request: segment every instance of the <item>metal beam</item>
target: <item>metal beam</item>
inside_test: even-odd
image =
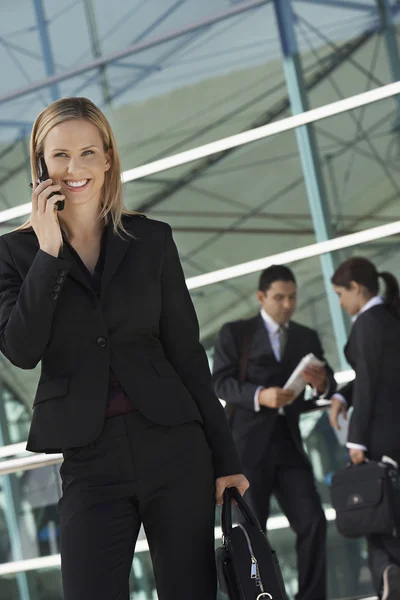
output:
[[[0,104],[7,102],[36,91],[75,77],[87,72],[140,52],[150,48],[164,44],[172,40],[225,20],[243,13],[263,6],[267,4],[269,0],[253,0],[241,5],[200,21],[181,29],[176,30],[170,33],[145,42],[134,44],[121,51],[107,54],[79,67],[62,72],[26,86],[9,92],[0,96]]]
[[[364,11],[371,12],[371,5],[364,3],[353,2],[348,0],[294,0],[298,2],[309,3],[315,5],[319,4],[321,5],[344,9],[348,9],[360,11]]]
[[[113,62],[113,67],[129,69],[130,70],[137,69],[135,70],[146,71],[150,71],[159,72],[163,69],[158,65],[143,65],[136,63],[125,63],[115,62],[114,64]]]
[[[400,58],[396,35],[396,30],[393,18],[393,15],[389,0],[377,0],[378,10],[382,28],[382,32],[385,40],[390,68],[391,70],[393,81],[400,81]],[[395,125],[396,129],[400,130],[400,98],[396,96],[397,107],[398,113]]]
[[[36,16],[36,22],[41,44],[42,54],[47,76],[53,76],[55,72],[55,65],[52,50],[48,28],[48,24],[45,13],[45,9],[43,4],[43,0],[33,0],[33,3]],[[52,100],[55,101],[61,97],[60,90],[57,82],[53,82],[50,86]]]
[[[192,43],[195,39],[200,37],[208,27],[204,27],[191,33],[191,35],[185,36],[185,38],[178,41],[178,43],[173,47],[169,49],[158,59],[158,63],[161,68],[163,68],[163,63],[177,53],[183,50]],[[151,70],[147,72],[144,71],[133,79],[114,91],[112,97],[114,100],[143,83],[149,76],[152,72]]]
[[[295,130],[307,193],[311,213],[317,242],[325,241],[334,237],[318,149],[313,124],[299,127]],[[292,112],[295,115],[309,110],[309,105],[300,56],[298,49],[292,9],[291,0],[274,0],[275,11],[281,43],[283,56],[283,63]],[[320,256],[321,264],[332,322],[336,340],[338,354],[342,368],[347,366],[343,351],[347,338],[347,324],[343,313],[339,306],[330,281],[337,265],[334,256],[330,253]]]
[[[156,18],[147,28],[130,43],[137,44],[148,37],[152,32],[186,2],[188,0],[177,0],[174,5],[170,7]],[[82,89],[96,81],[97,75],[93,76],[90,76],[82,82],[80,86],[75,90],[74,90],[72,95],[78,95]],[[110,95],[110,101],[115,99],[131,87],[130,84],[124,84],[117,92]],[[152,70],[141,70],[143,71],[141,75],[135,79],[133,83],[137,82],[141,83],[143,79],[149,75],[152,71]]]
[[[173,229],[175,233],[203,233],[237,235],[260,235],[267,236],[265,235],[294,236],[311,236],[315,233],[313,228],[303,229],[293,228],[273,228],[253,227],[237,228],[233,229],[228,226],[215,227],[207,226],[184,226],[174,225]],[[341,234],[352,233],[354,231],[342,231]]]
[[[248,213],[221,211],[216,211],[168,210],[160,209],[152,212],[152,217],[156,219],[174,218],[175,217],[188,219],[209,218],[214,220],[219,218],[223,219],[244,218],[248,217]],[[311,215],[303,213],[257,213],[257,221],[264,219],[274,221],[285,221],[289,219],[295,221],[299,220],[307,222],[311,220]],[[348,220],[357,222],[361,217],[361,215],[351,215],[348,214],[341,216],[344,222]],[[380,216],[374,217],[377,223],[387,224],[388,218]],[[336,215],[331,215],[335,218]]]
[[[84,9],[89,33],[93,57],[98,58],[102,55],[95,12],[92,0],[83,0]],[[111,101],[111,97],[106,70],[106,65],[99,66],[101,87],[102,88],[104,104],[109,105]]]
[[[132,43],[137,43],[143,40],[149,36],[153,31],[174,13],[184,4],[189,0],[176,0],[174,4],[166,9],[165,11],[158,15],[154,22],[153,22],[141,32],[139,36],[138,35]]]
[[[273,235],[294,237],[297,236],[311,236],[315,234],[314,228],[300,229],[292,227],[282,228],[272,228],[252,227],[230,229],[229,226],[225,227],[197,226],[184,226],[174,225],[173,229],[175,233],[213,233],[235,235],[257,235],[269,236]],[[338,236],[342,236],[355,233],[360,230],[355,230],[346,228],[342,228],[336,232]],[[391,237],[396,240],[397,245],[400,234],[396,234]],[[384,222],[388,223],[388,219]]]

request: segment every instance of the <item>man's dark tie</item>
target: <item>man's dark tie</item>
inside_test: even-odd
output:
[[[279,328],[280,348],[280,360],[282,360],[284,353],[287,341],[287,328],[283,325],[282,324]]]

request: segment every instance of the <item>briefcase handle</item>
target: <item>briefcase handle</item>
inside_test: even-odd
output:
[[[235,500],[239,509],[246,520],[248,522],[259,530],[261,530],[257,517],[244,499],[236,487],[225,488],[223,498],[223,502],[221,518],[222,530],[224,537],[229,537],[232,531],[232,500]]]

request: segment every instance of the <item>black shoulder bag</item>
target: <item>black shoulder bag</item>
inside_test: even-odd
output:
[[[270,547],[266,537],[262,531],[255,515],[236,488],[227,488],[224,493],[224,502],[221,515],[223,538],[222,546],[216,550],[217,570],[220,589],[228,596],[229,600],[287,600],[285,589],[276,553]],[[246,521],[233,527],[232,527],[232,500],[235,500]]]
[[[339,533],[346,537],[359,537],[372,534],[391,535],[396,535],[395,500],[398,484],[398,470],[387,464],[370,460],[357,466],[351,465],[336,472],[332,479],[331,494],[332,505],[336,512],[336,523]]]

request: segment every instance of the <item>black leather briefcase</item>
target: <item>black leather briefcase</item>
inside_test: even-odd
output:
[[[228,488],[224,494],[224,502],[222,510],[223,545],[216,550],[217,569],[220,588],[231,600],[287,600],[281,572],[276,554],[270,547],[265,535],[262,531],[255,516],[236,488]],[[232,528],[232,498],[236,501],[239,508],[245,518],[245,522]]]
[[[395,499],[398,477],[397,470],[385,463],[369,461],[356,466],[351,465],[336,472],[332,480],[331,493],[332,505],[336,512],[336,523],[339,533],[346,537],[359,537],[372,534],[391,535],[396,535]]]

